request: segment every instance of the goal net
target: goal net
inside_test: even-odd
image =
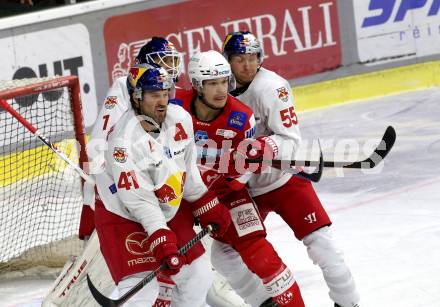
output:
[[[17,120],[5,110],[0,107],[0,274],[14,270],[24,270],[35,266],[56,267],[62,266],[70,255],[81,254],[82,242],[77,239],[77,234],[82,205],[82,181],[77,173],[35,137]],[[0,98],[4,100],[52,142],[74,162],[81,164],[86,161],[84,129],[81,108],[78,78],[73,76],[63,77],[36,78],[8,81],[0,81]]]

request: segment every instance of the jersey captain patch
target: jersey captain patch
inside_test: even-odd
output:
[[[243,130],[248,117],[246,113],[243,112],[233,111],[230,115],[227,122],[227,127],[231,127],[235,128],[239,130]]]

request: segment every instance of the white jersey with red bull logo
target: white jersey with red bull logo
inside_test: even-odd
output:
[[[126,76],[116,79],[112,86],[109,90],[99,114],[95,122],[90,135],[90,139],[87,145],[87,150],[90,166],[89,164],[90,173],[95,174],[103,171],[104,153],[107,149],[107,136],[109,132],[127,110],[131,109],[130,97],[128,92],[126,83],[127,77]]]
[[[278,152],[274,159],[281,159],[290,160],[294,159],[301,140],[300,132],[297,124],[298,120],[293,102],[293,97],[289,83],[283,78],[277,74],[264,68],[260,68],[254,79],[246,90],[235,97],[248,105],[254,112],[256,123],[255,137],[266,135],[272,139],[278,148]],[[249,191],[253,197],[266,193],[282,186],[290,179],[292,175],[273,168],[268,172],[256,175],[252,175],[248,183]]]
[[[166,222],[173,218],[178,209],[182,199],[192,202],[198,199],[207,191],[196,165],[196,154],[191,117],[188,113],[178,106],[170,104],[167,111],[166,119],[162,124],[160,133],[153,134],[145,132],[132,109],[125,112],[108,135],[108,149],[105,153],[105,172],[95,175],[97,190],[107,210],[113,213],[141,224],[149,234],[161,228],[167,228]]]

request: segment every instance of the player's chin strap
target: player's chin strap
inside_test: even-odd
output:
[[[138,119],[146,122],[156,128],[148,132],[151,134],[159,134],[161,130],[161,126],[152,118],[147,115],[142,114],[138,114],[140,115],[137,115]]]

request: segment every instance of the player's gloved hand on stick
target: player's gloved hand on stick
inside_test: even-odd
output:
[[[215,225],[216,229],[212,231],[211,236],[216,237],[221,237],[225,233],[229,226],[231,222],[231,217],[229,211],[218,199],[215,193],[208,191],[201,198],[194,202],[192,204],[193,215],[198,218],[202,227],[204,228],[211,224]]]
[[[256,173],[260,173],[269,167],[271,163],[267,161],[272,161],[278,152],[278,148],[276,144],[270,137],[266,136],[261,136],[256,139],[246,139],[242,142],[238,146],[234,155],[234,159],[236,164],[244,164],[244,167],[250,171]],[[243,163],[244,159],[260,159],[266,162],[260,163],[257,167],[255,164],[244,162]],[[241,165],[236,165],[237,169]]]
[[[184,256],[179,254],[178,250],[177,241],[176,235],[171,230],[165,229],[160,229],[156,231],[149,237],[148,241],[151,251],[158,262],[167,264],[168,269],[161,271],[165,274],[170,276],[178,273],[181,267],[185,264],[186,260]]]

